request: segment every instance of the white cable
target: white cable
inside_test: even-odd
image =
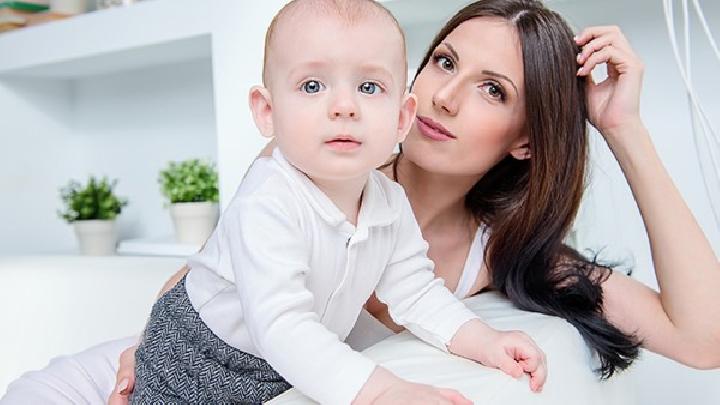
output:
[[[695,11],[702,26],[705,34],[719,62],[720,62],[720,53],[711,32],[699,3],[698,0],[693,0],[693,4]],[[704,119],[711,130],[710,135],[720,150],[720,138],[711,125],[709,120],[703,110],[702,114]],[[687,9],[687,0],[683,0],[683,2],[686,22],[689,17],[689,13]],[[690,66],[686,64],[689,78],[690,80]],[[686,36],[686,47],[689,47],[689,40]],[[692,85],[690,89],[695,89]]]
[[[683,0],[683,6],[685,27],[685,56],[686,62],[684,67],[680,56],[677,41],[674,20],[674,13],[672,0],[663,0],[663,7],[666,19],[666,23],[674,56],[684,82],[690,103],[691,122],[695,148],[698,158],[704,185],[717,226],[720,228],[720,204],[715,204],[710,190],[709,177],[703,170],[702,157],[700,150],[700,142],[697,129],[694,124],[696,113],[698,113],[703,131],[702,134],[707,145],[712,167],[717,181],[720,187],[720,170],[715,153],[718,153],[713,146],[713,141],[718,144],[720,150],[720,143],[710,122],[696,96],[690,80],[691,76],[691,52],[689,42],[689,17],[687,7],[687,0]],[[706,33],[715,51],[717,50],[712,37],[697,0],[693,0],[694,5]]]
[[[672,0],[663,0],[663,4],[666,17],[666,22],[674,55],[682,78],[685,84],[687,92],[691,97],[692,103],[692,107],[699,113],[703,127],[705,136],[710,133],[714,141],[720,149],[720,138],[718,138],[714,130],[710,121],[695,94],[693,87],[690,83],[685,69],[682,63],[679,55],[679,51],[675,35],[674,16],[672,6]],[[720,178],[720,171],[718,175]]]
[[[705,34],[715,55],[720,63],[720,51],[711,32],[710,28],[705,18],[704,13],[700,5],[698,0],[693,0],[693,5],[698,18]],[[715,138],[715,142],[720,149],[720,137],[713,131],[711,135]]]
[[[688,84],[692,87],[692,71],[691,62],[690,35],[690,23],[688,9],[688,0],[682,0],[683,17],[684,27],[684,36],[685,58],[685,69],[687,74],[688,80]],[[687,97],[690,97],[689,93]]]
[[[701,7],[700,6],[698,0],[693,0],[693,5],[699,20],[714,52],[720,62],[720,51],[713,37]]]

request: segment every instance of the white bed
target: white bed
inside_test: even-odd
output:
[[[32,370],[9,386],[7,394],[0,401],[2,405],[39,403],[46,404],[101,404],[114,383],[114,364],[120,351],[132,342],[132,338],[112,341],[90,349],[93,345],[137,333],[141,329],[157,291],[164,281],[182,265],[183,259],[176,258],[109,257],[99,258],[67,256],[0,258],[0,323],[2,330],[0,345],[0,397],[5,391],[7,385],[25,372]],[[573,327],[562,320],[517,310],[499,295],[486,293],[467,300],[467,304],[498,329],[522,329],[533,337],[548,356],[549,375],[543,394],[531,394],[526,379],[516,381],[499,372],[443,353],[418,341],[406,333],[391,337],[366,350],[367,355],[407,379],[458,389],[479,404],[594,404],[623,405],[635,402],[627,376],[608,383],[601,383],[591,371],[592,363],[586,346]],[[274,400],[271,404],[294,404],[313,403],[294,390]],[[73,357],[61,355],[81,352]]]
[[[594,362],[587,347],[575,328],[562,319],[521,311],[513,307],[511,303],[496,293],[485,293],[465,300],[466,305],[480,315],[495,328],[506,330],[520,329],[531,335],[547,355],[548,367],[548,378],[542,394],[535,394],[530,391],[527,377],[516,380],[498,371],[458,357],[449,355],[420,341],[407,332],[389,338],[365,350],[365,354],[402,377],[412,381],[457,389],[476,404],[584,404],[625,405],[635,403],[632,387],[627,376],[621,376],[608,382],[600,382],[591,367]],[[296,390],[291,390],[269,403],[274,405],[315,403]]]
[[[0,370],[0,398],[5,393],[7,385],[24,372],[45,367],[52,358],[65,354],[76,353],[103,342],[140,333],[155,297],[163,283],[185,262],[182,258],[134,257],[33,256],[29,257],[0,257]]]

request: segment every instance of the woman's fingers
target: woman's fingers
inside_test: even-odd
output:
[[[611,45],[608,45],[590,55],[585,62],[579,69],[577,75],[580,76],[588,76],[597,65],[607,63],[612,66],[608,66],[608,75],[611,77],[615,77],[619,74],[626,73],[629,69],[630,65],[627,57],[623,53],[623,52]]]
[[[115,391],[113,391],[113,392],[108,399],[108,405],[128,405],[129,403],[128,395],[124,395],[120,394]]]
[[[108,405],[126,405],[129,403],[128,398],[129,394],[133,392],[135,381],[135,354],[137,346],[133,345],[122,352],[120,356],[118,370],[116,376],[116,386],[108,399]]]
[[[116,387],[115,392],[122,395],[126,395],[132,392],[134,388],[135,378],[135,353],[138,346],[132,346],[123,351],[120,356],[119,362],[119,366],[116,378]]]
[[[592,26],[586,28],[574,38],[576,42],[579,46],[584,46],[591,41],[596,38],[604,37],[612,37],[616,39],[622,38],[624,41],[624,37],[621,30],[618,26]]]
[[[596,52],[613,43],[611,36],[603,36],[592,40],[582,47],[582,51],[578,54],[577,61],[579,64],[583,64],[594,52]]]
[[[586,76],[593,70],[596,65],[603,63],[609,63],[609,67],[608,71],[611,77],[616,74],[621,74],[633,67],[637,67],[639,71],[642,70],[642,64],[639,59],[635,54],[626,38],[617,26],[603,26],[601,27],[589,27],[576,37],[576,43],[583,47],[577,58],[578,64],[582,65],[578,72],[578,76]]]

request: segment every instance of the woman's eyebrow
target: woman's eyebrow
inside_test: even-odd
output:
[[[517,87],[513,81],[508,77],[502,74],[495,72],[491,70],[483,70],[482,73],[491,76],[497,77],[505,80],[510,83],[513,88],[519,97],[519,92]],[[441,44],[443,45],[448,48],[448,49],[457,63],[459,63],[460,59],[459,55],[452,45],[449,42],[445,41]]]
[[[445,41],[443,43],[449,50],[456,62],[459,62],[460,60],[459,56],[455,49],[454,48],[450,43]]]
[[[516,86],[512,80],[508,77],[502,74],[489,70],[483,70],[482,73],[486,75],[491,76],[497,77],[505,80],[510,83],[515,90],[517,96],[518,95],[519,97],[519,92]]]

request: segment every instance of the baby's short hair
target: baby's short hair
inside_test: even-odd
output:
[[[404,33],[398,21],[389,10],[379,3],[373,0],[293,0],[288,3],[275,15],[266,33],[262,76],[263,84],[268,85],[267,69],[269,52],[278,26],[285,20],[301,11],[311,10],[325,16],[329,15],[340,19],[350,25],[368,18],[384,19],[394,25],[400,35],[402,44],[402,54],[405,65],[402,84],[406,82],[407,64],[405,55],[406,47]]]

